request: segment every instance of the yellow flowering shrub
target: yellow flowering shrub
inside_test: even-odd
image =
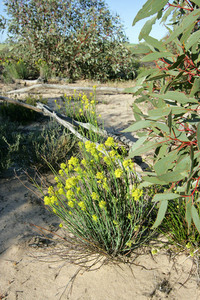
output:
[[[81,150],[82,157],[72,156],[67,162],[60,164],[60,172],[55,177],[56,185],[48,187],[48,196],[44,196],[44,204],[46,205],[61,218],[63,227],[68,229],[81,240],[81,237],[89,245],[98,245],[99,249],[115,255],[134,249],[140,243],[142,243],[145,230],[142,225],[148,218],[146,219],[148,203],[144,201],[143,190],[138,188],[139,183],[137,176],[134,172],[134,165],[131,159],[124,159],[123,155],[119,154],[118,148],[112,137],[109,137],[105,142],[96,147],[96,143],[88,141],[85,143],[80,142],[79,146]],[[86,97],[83,97],[83,101],[86,101]],[[138,228],[137,232],[134,228]]]

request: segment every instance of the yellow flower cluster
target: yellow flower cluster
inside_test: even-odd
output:
[[[122,164],[123,164],[124,168],[128,171],[129,170],[133,170],[134,168],[134,164],[131,159],[125,159]]]
[[[97,222],[98,221],[98,217],[96,215],[92,215],[92,220],[93,218],[94,222]]]
[[[123,170],[118,168],[119,169],[116,169],[114,173],[116,178],[120,178],[123,174]]]
[[[116,145],[116,143],[115,143],[113,138],[112,137],[108,137],[108,138],[105,143],[105,146],[110,147],[115,147]]]
[[[91,99],[88,98],[86,94],[82,93],[84,94],[79,93],[77,96],[76,91],[75,89],[74,92],[73,96],[67,96],[65,93],[64,96],[64,100],[67,106],[66,107],[67,111],[73,113],[78,120],[78,118],[79,114],[81,116],[85,115],[89,118],[95,115],[95,107],[97,102],[95,99],[95,90],[94,88],[94,93],[90,93],[90,97]],[[74,100],[73,104],[72,101],[72,100]]]
[[[132,196],[136,202],[137,201],[138,201],[143,194],[143,190],[141,190],[137,188],[133,188],[132,191]]]

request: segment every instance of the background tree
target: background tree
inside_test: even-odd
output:
[[[66,75],[73,79],[83,77],[95,77],[101,79],[105,79],[117,76],[122,73],[127,77],[133,66],[132,55],[123,45],[126,39],[119,16],[113,16],[104,1],[92,0],[5,0],[4,3],[7,9],[7,13],[10,18],[8,25],[8,31],[13,40],[17,43],[19,51],[23,49],[26,54],[30,53],[30,58],[36,61],[40,59],[52,69],[57,75],[61,73]],[[118,59],[116,61],[116,55],[118,55]]]

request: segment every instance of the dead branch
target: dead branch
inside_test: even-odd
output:
[[[36,107],[25,103],[21,100],[16,100],[8,98],[9,97],[0,96],[0,100],[8,102],[13,104],[22,106],[28,109],[30,109],[43,114],[52,118],[72,132],[77,138],[84,142],[88,141],[88,139],[81,135],[75,128],[76,127],[82,127],[86,129],[91,130],[94,132],[99,134],[105,137],[111,136],[112,137],[117,141],[129,147],[133,146],[134,143],[125,137],[123,135],[122,137],[114,135],[105,130],[98,128],[89,123],[84,123],[74,120],[70,117],[67,117],[55,111],[51,110],[48,106],[38,102]],[[106,150],[104,151],[100,151],[105,155],[109,155],[109,154]],[[141,175],[136,172],[138,179],[142,180],[141,179]],[[100,144],[96,143],[95,143],[97,148]],[[118,161],[119,165],[121,165],[121,161]]]
[[[80,91],[87,91],[91,92],[93,91],[93,87],[88,87],[72,86],[66,85],[50,84],[46,84],[40,83],[42,84],[37,84],[16,90],[8,91],[7,94],[24,93],[36,88],[44,88],[57,89],[66,90],[70,90],[75,91],[73,90]],[[96,90],[102,93],[106,93],[110,92],[115,93],[125,93],[123,88],[107,87],[97,87]]]
[[[86,139],[78,133],[75,129],[75,127],[82,127],[88,130],[92,130],[94,132],[101,135],[101,136],[106,137],[110,136],[114,138],[116,142],[117,141],[129,147],[129,148],[133,146],[134,142],[128,139],[124,136],[118,136],[114,134],[113,134],[107,130],[103,130],[92,125],[93,124],[79,122],[75,120],[70,117],[67,117],[61,114],[50,109],[48,106],[38,102],[36,107],[25,103],[24,102],[23,100],[15,100],[7,97],[1,96],[0,95],[0,100],[8,102],[13,104],[22,106],[28,109],[30,109],[48,116],[53,118],[59,123],[70,130],[76,136],[83,141],[88,139]]]
[[[19,100],[15,100],[7,97],[1,96],[0,95],[0,100],[5,101],[9,103],[10,103],[21,106],[25,107],[25,108],[33,110],[37,112],[41,112],[41,110],[34,106],[27,104],[20,100],[19,102]]]

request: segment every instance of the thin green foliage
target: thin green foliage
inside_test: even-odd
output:
[[[136,174],[132,160],[128,160],[118,153],[118,149],[117,145],[112,138],[108,138],[104,144],[100,144],[96,149],[96,144],[92,142],[79,143],[82,158],[78,158],[73,156],[65,163],[61,163],[61,169],[55,177],[56,185],[48,187],[48,194],[44,198],[44,204],[54,213],[59,216],[62,222],[60,226],[64,228],[75,236],[80,244],[87,245],[88,248],[96,252],[107,254],[114,256],[121,254],[126,254],[146,243],[150,238],[152,231],[148,228],[151,221],[151,215],[149,201],[148,190],[138,188],[139,181]]]
[[[96,106],[98,102],[96,99],[96,87],[94,84],[93,91],[88,95],[81,93],[77,94],[76,89],[71,97],[65,94],[61,99],[63,103],[61,105],[57,103],[57,100],[55,100],[58,109],[68,117],[72,118],[75,122],[76,121],[87,124],[87,129],[80,125],[77,129],[83,137],[87,138],[91,141],[99,142],[103,141],[103,137],[105,134],[103,130],[103,124],[100,129],[98,119],[101,119],[101,115],[97,115],[96,110]]]
[[[45,162],[48,161],[56,170],[59,168],[59,164],[68,157],[73,150],[76,149],[76,138],[56,123],[51,121],[41,129],[39,128],[34,132],[28,129],[24,130],[17,122],[12,122],[5,119],[0,125],[0,170],[3,176],[3,173],[10,168],[24,169],[29,168],[36,168],[43,172],[49,170],[48,164]]]
[[[62,161],[67,159],[71,153],[77,149],[77,139],[64,128],[53,121],[47,124],[42,130],[32,135],[29,135],[27,144],[28,144],[30,148],[32,153],[29,153],[28,157],[29,157],[31,165],[36,167],[43,172],[49,170],[49,163],[56,171],[59,167],[59,165]]]
[[[96,103],[97,104],[98,103],[96,99],[96,86],[93,86],[93,92],[91,92],[88,97],[86,94],[82,93],[77,94],[76,90],[74,90],[74,92],[72,96],[67,96],[66,94],[60,99],[63,101],[63,105],[65,108],[65,114],[70,117],[80,122],[86,123],[90,123],[92,125],[97,126]],[[54,103],[57,103],[56,99]],[[62,106],[58,106],[59,109]]]
[[[38,120],[41,118],[41,114],[33,110],[25,108],[25,107],[18,105],[10,103],[4,102],[0,107],[0,117],[1,115],[4,119],[8,119],[12,122],[16,122],[24,125],[25,124],[30,123],[34,121]],[[47,102],[46,100],[41,98],[41,97],[37,99],[35,97],[29,96],[22,102],[33,106],[36,106],[36,103],[39,102],[46,104]]]
[[[21,134],[18,132],[16,132],[16,129],[15,124],[12,123],[4,120],[4,122],[0,122],[0,173],[6,170],[13,165],[13,159],[15,160],[16,157],[20,147],[21,138],[22,138]]]
[[[3,66],[3,72],[2,77],[4,82],[11,82],[16,79],[28,79],[29,77],[29,69],[27,65],[24,61],[24,60],[20,58],[20,59],[16,61],[12,59],[13,60],[9,59],[4,60],[2,64]]]
[[[162,224],[159,229],[160,232],[166,236],[170,244],[174,245],[177,248],[183,250],[187,250],[187,248],[192,256],[193,256],[195,250],[199,248],[200,242],[200,238],[199,233],[196,228],[193,222],[193,225],[192,223],[190,229],[188,229],[188,225],[186,220],[185,219],[185,203],[181,200],[178,204],[177,201],[171,201],[169,204],[165,219],[163,220]],[[198,212],[199,210],[200,208],[198,208]]]

